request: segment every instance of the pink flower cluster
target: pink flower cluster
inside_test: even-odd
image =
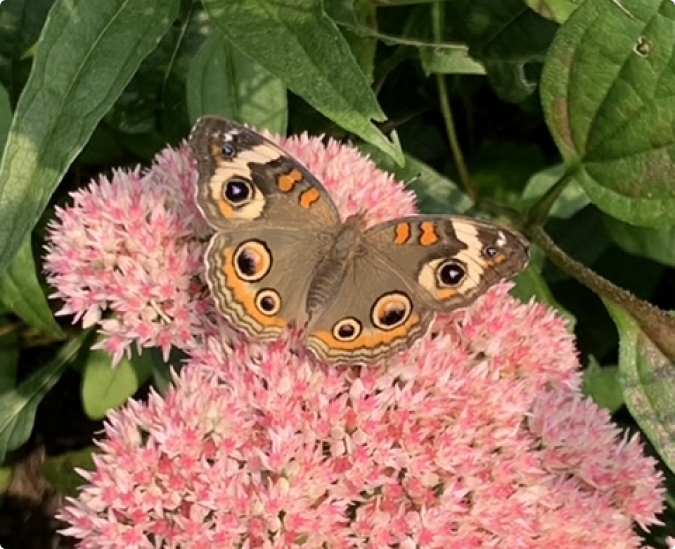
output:
[[[48,282],[57,290],[51,297],[63,300],[64,305],[57,314],[70,315],[86,327],[98,324],[105,338],[99,346],[112,354],[116,363],[135,343],[139,348],[160,346],[166,359],[172,347],[187,348],[202,330],[204,315],[212,307],[199,278],[203,261],[203,244],[196,238],[195,228],[203,224],[192,198],[196,175],[188,149],[185,145],[180,151],[168,150],[159,156],[152,170],[143,176],[137,169],[131,172],[116,171],[110,179],[103,177],[86,188],[72,193],[73,205],[56,209],[56,218],[49,223],[49,242],[44,264]]]
[[[61,210],[52,226],[46,269],[66,312],[100,327],[108,337],[108,349],[119,356],[131,345],[182,348],[190,357],[166,395],[151,394],[147,402],[132,401],[109,415],[94,471],[81,471],[86,482],[77,498],[70,499],[59,515],[68,524],[63,533],[78,538],[82,549],[163,548],[494,548],[636,549],[642,543],[633,526],[657,525],[664,494],[662,477],[636,437],[625,439],[604,411],[582,396],[574,342],[563,321],[544,305],[519,303],[508,295],[509,284],[499,284],[468,309],[438,317],[430,334],[383,366],[345,368],[323,364],[301,348],[292,332],[270,344],[259,344],[236,333],[215,313],[201,281],[204,226],[193,206],[194,165],[186,148],[162,153],[148,174],[118,173],[75,194],[75,205]],[[304,136],[281,143],[324,181],[345,215],[366,209],[371,223],[414,211],[411,194],[350,147]],[[124,287],[128,275],[134,287]]]

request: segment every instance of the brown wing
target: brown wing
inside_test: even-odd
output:
[[[339,362],[366,363],[386,358],[408,346],[426,332],[434,311],[448,311],[468,305],[498,280],[516,275],[526,266],[528,259],[528,244],[522,235],[509,229],[467,218],[444,216],[412,216],[380,224],[366,231],[363,236],[362,249],[346,269],[344,277],[325,305],[310,321],[307,332],[307,345],[323,360]]]
[[[221,232],[213,236],[206,254],[206,273],[208,284],[220,312],[231,320],[235,327],[263,341],[274,339],[292,322],[302,326],[307,320],[306,305],[308,289],[324,248],[321,236],[315,233],[280,229],[255,229],[235,232]]]
[[[229,230],[256,221],[258,227],[291,228],[305,230],[317,227],[331,226],[339,222],[338,211],[323,185],[299,162],[274,143],[251,129],[226,119],[215,117],[203,117],[196,123],[190,136],[189,143],[197,161],[199,174],[196,199],[199,207],[208,223],[216,230]]]
[[[371,253],[379,254],[387,264],[398,272],[406,273],[406,279],[415,285],[420,292],[431,296],[434,309],[446,311],[467,306],[497,281],[514,277],[527,267],[529,259],[529,243],[520,233],[506,227],[466,217],[429,215],[402,218],[374,226],[365,233],[365,239]]]

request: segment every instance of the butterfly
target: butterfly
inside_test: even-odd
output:
[[[466,307],[497,281],[514,276],[527,267],[529,242],[518,231],[466,217],[446,215],[413,215],[391,220],[366,228],[363,215],[354,215],[343,221],[327,190],[299,161],[256,131],[227,119],[208,116],[197,121],[188,140],[198,165],[197,205],[214,232],[205,255],[206,279],[219,311],[229,319],[236,328],[261,341],[274,340],[292,323],[303,328],[304,345],[326,362],[367,363],[382,360],[406,348],[425,334],[435,313]]]

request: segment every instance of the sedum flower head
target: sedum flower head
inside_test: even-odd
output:
[[[234,333],[204,296],[201,261],[206,227],[196,212],[191,196],[196,172],[186,148],[162,152],[148,173],[118,173],[75,194],[73,206],[61,210],[52,226],[46,267],[66,312],[102,328],[114,353],[124,352],[131,344],[183,348],[190,357],[164,397],[153,392],[146,402],[133,401],[109,415],[93,471],[81,471],[86,485],[61,510],[65,534],[78,538],[82,549],[153,548],[469,548],[628,548],[641,546],[633,527],[655,525],[663,504],[663,480],[637,438],[624,438],[603,411],[582,396],[574,341],[555,312],[539,304],[522,304],[508,296],[509,283],[500,283],[467,309],[438,317],[430,334],[382,367],[348,367],[323,364],[303,349],[292,330],[271,344],[261,344]],[[303,136],[280,142],[325,183],[345,216],[365,209],[372,223],[413,212],[413,195],[350,147]],[[134,291],[121,286],[126,273],[131,273]]]
[[[104,177],[71,194],[73,204],[64,208],[57,208],[55,219],[50,222],[44,265],[48,281],[56,290],[51,297],[62,299],[63,305],[57,314],[71,315],[85,327],[98,325],[105,339],[99,346],[111,353],[116,363],[135,344],[139,347],[160,347],[167,358],[172,346],[187,348],[199,333],[205,313],[211,306],[198,278],[202,270],[203,245],[195,236],[195,227],[202,223],[192,200],[195,171],[186,146],[176,151],[168,149],[157,157],[151,170],[144,174],[139,171],[115,171],[111,178]]]
[[[579,379],[572,340],[559,318],[542,305],[518,303],[507,296],[505,284],[480,299],[470,310],[438,319],[434,335],[384,367],[345,368],[322,364],[298,348],[291,336],[268,345],[227,345],[213,337],[192,355],[165,398],[153,393],[147,403],[134,402],[110,415],[94,472],[82,472],[87,482],[77,499],[71,499],[60,515],[70,526],[63,532],[82,539],[81,548],[122,548],[135,538],[141,547],[246,547],[351,548],[372,547],[479,548],[502,547],[627,548],[641,546],[633,524],[653,525],[662,507],[662,479],[636,439],[623,440],[604,412],[578,394]]]

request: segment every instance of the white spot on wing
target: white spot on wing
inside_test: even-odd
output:
[[[498,232],[498,237],[496,241],[496,243],[499,247],[503,247],[507,245],[507,240],[505,234],[501,231]]]

